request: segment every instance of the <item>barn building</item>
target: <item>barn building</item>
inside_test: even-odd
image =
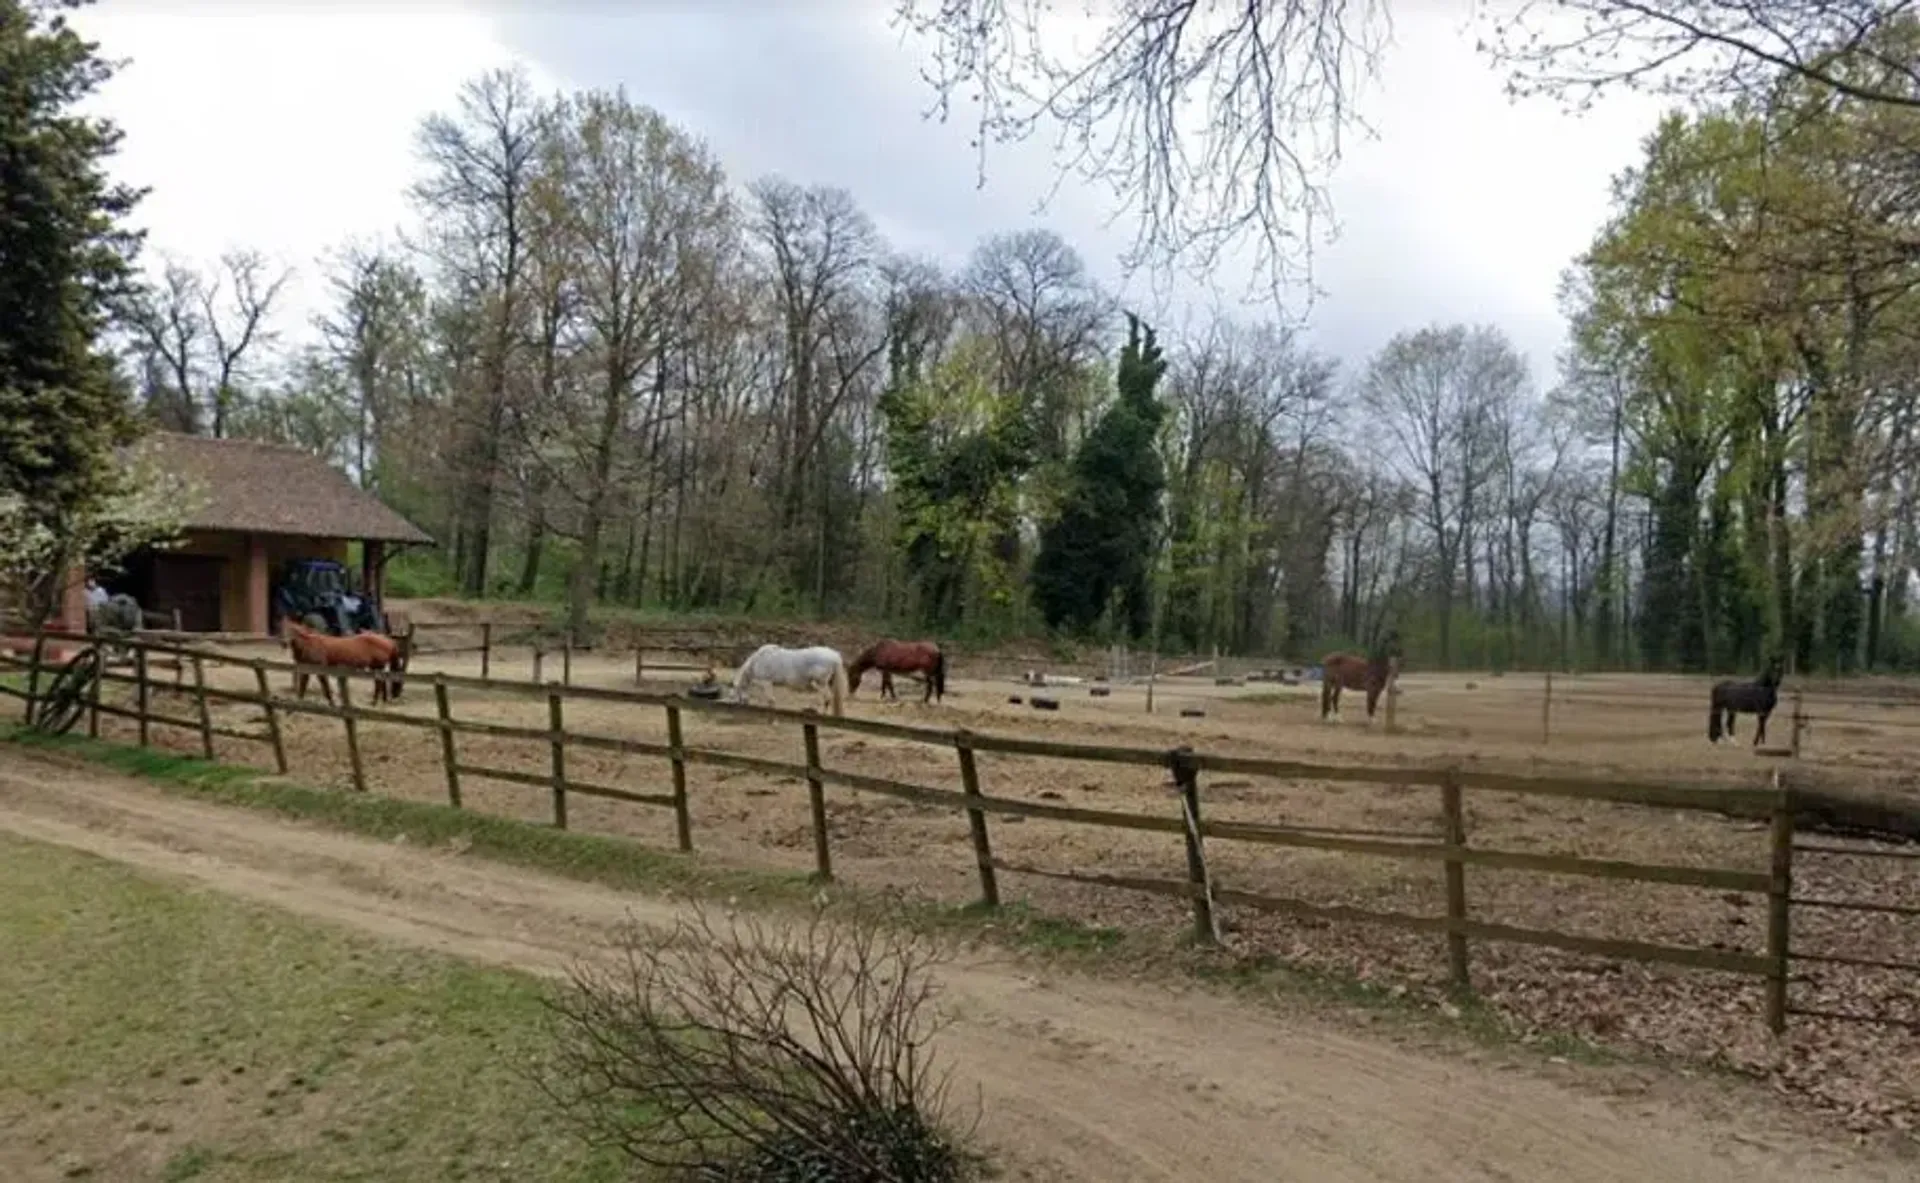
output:
[[[138,446],[162,467],[188,479],[195,487],[196,503],[184,517],[182,536],[167,548],[138,551],[122,564],[124,570],[101,581],[107,591],[131,594],[149,612],[166,618],[177,611],[181,627],[189,631],[265,634],[270,629],[270,595],[285,562],[301,559],[328,559],[348,564],[351,543],[360,542],[359,586],[383,594],[385,560],[400,547],[433,544],[430,536],[316,455],[290,446],[155,432]]]

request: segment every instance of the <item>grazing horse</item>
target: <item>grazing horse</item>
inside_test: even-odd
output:
[[[402,643],[390,637],[370,632],[362,632],[346,637],[337,637],[313,630],[287,617],[282,623],[283,641],[290,649],[296,662],[303,665],[332,666],[373,671],[404,671],[405,661]],[[304,698],[309,676],[318,676],[324,694],[329,704],[333,702],[330,683],[325,676],[296,672],[293,676],[297,697]],[[397,692],[390,694],[388,679],[376,681],[374,697],[376,703],[397,697]]]
[[[925,688],[923,704],[944,696],[946,664],[943,651],[937,643],[929,641],[904,641],[885,639],[870,646],[856,657],[848,669],[850,693],[857,692],[865,672],[872,668],[881,672],[880,697],[898,700],[892,682],[892,674],[924,676]]]
[[[1757,722],[1753,744],[1757,747],[1764,739],[1768,717],[1777,704],[1778,686],[1783,675],[1783,659],[1777,655],[1770,659],[1764,673],[1756,681],[1742,683],[1729,680],[1716,683],[1711,690],[1708,737],[1711,742],[1718,742],[1723,733],[1729,738],[1733,738],[1735,716],[1739,711],[1755,714]]]
[[[1322,660],[1321,719],[1337,714],[1341,689],[1365,690],[1367,715],[1370,720],[1374,717],[1379,696],[1397,672],[1402,653],[1397,632],[1390,631],[1375,648],[1371,656],[1365,658],[1349,652],[1337,652],[1326,655]]]
[[[842,716],[844,698],[848,692],[848,676],[841,654],[830,647],[820,646],[792,649],[769,643],[758,648],[739,668],[734,679],[733,696],[736,702],[746,702],[754,690],[759,690],[770,705],[775,705],[770,687],[776,685],[827,692],[833,716]]]

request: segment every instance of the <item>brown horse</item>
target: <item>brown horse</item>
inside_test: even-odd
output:
[[[392,670],[396,674],[404,671],[406,662],[404,641],[376,633],[362,632],[346,637],[337,637],[315,631],[289,618],[283,621],[282,635],[296,662],[302,665],[329,666],[376,671]],[[326,677],[298,670],[293,676],[297,697],[304,698],[309,676],[318,676],[327,702],[334,703],[330,683]],[[396,676],[390,691],[388,678],[376,681],[373,700],[377,703],[397,698],[399,680]]]
[[[1365,690],[1367,714],[1370,721],[1374,716],[1378,699],[1398,670],[1401,654],[1397,632],[1389,632],[1368,658],[1346,652],[1337,652],[1326,655],[1322,660],[1321,719],[1325,719],[1337,712],[1341,689]]]
[[[898,700],[892,682],[892,674],[924,676],[926,690],[922,703],[929,703],[944,696],[946,667],[943,651],[937,643],[929,641],[904,641],[885,639],[870,646],[856,657],[848,668],[850,692],[857,691],[864,673],[871,668],[881,672],[881,697]]]

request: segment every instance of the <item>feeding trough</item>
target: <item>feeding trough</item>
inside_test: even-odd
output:
[[[1035,709],[1047,711],[1058,711],[1058,700],[1049,697],[1035,696],[1030,700],[1030,705]]]
[[[721,696],[723,686],[716,684],[697,684],[688,687],[685,692],[688,697],[702,700],[717,701]]]
[[[1025,701],[1021,695],[1016,694],[1008,696],[1008,703],[1015,705],[1019,705]]]
[[[1204,709],[1196,707],[1187,707],[1181,709],[1180,713],[1181,717],[1190,718],[1204,718],[1206,713]]]
[[[1094,685],[1089,688],[1089,693],[1091,697],[1109,697],[1111,693],[1111,687],[1103,685]]]

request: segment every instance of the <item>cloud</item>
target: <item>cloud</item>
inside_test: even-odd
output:
[[[131,59],[97,96],[96,108],[118,122],[126,136],[112,168],[124,180],[152,187],[133,219],[149,230],[149,246],[206,265],[231,248],[253,248],[297,269],[280,321],[287,330],[298,330],[325,298],[316,258],[348,238],[386,233],[410,216],[405,191],[415,173],[412,138],[424,115],[450,106],[459,83],[490,66],[512,61],[515,54],[494,32],[494,18],[449,4],[390,8],[110,2],[76,12],[73,22],[112,59]]]
[[[1043,224],[1074,242],[1094,271],[1149,315],[1178,324],[1217,299],[1190,278],[1164,290],[1121,280],[1118,260],[1134,233],[1109,194],[1070,179],[1058,187],[1050,141],[992,146],[982,187],[965,111],[946,124],[922,118],[934,96],[920,75],[921,47],[902,40],[879,0],[720,0],[640,6],[416,3],[400,9],[109,2],[76,17],[110,54],[134,57],[102,103],[129,133],[118,171],[155,189],[139,213],[158,246],[204,261],[233,246],[256,246],[302,269],[288,312],[304,321],[322,299],[314,258],[350,236],[378,234],[410,218],[404,190],[416,174],[412,137],[422,116],[451,107],[460,82],[512,59],[529,64],[542,88],[619,87],[708,142],[738,181],[770,173],[849,189],[896,246],[957,266],[983,235]],[[1549,380],[1563,328],[1554,300],[1558,276],[1605,216],[1610,176],[1631,163],[1659,108],[1649,101],[1621,100],[1574,120],[1547,103],[1509,104],[1493,67],[1476,54],[1458,3],[1403,7],[1394,14],[1396,41],[1360,104],[1378,138],[1352,138],[1331,187],[1342,236],[1319,254],[1316,277],[1327,296],[1316,306],[1309,339],[1354,367],[1396,331],[1436,322],[1493,322],[1530,356],[1537,379]],[[1217,287],[1237,295],[1248,277],[1229,259]],[[1254,319],[1278,310],[1227,303],[1233,314]]]

